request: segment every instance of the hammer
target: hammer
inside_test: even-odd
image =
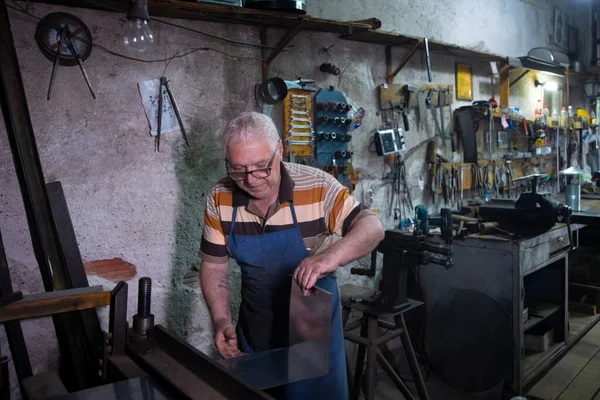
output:
[[[402,89],[404,94],[404,99],[401,103],[400,107],[402,111],[403,122],[405,131],[409,131],[409,127],[408,114],[410,111],[410,104],[411,94],[417,92],[418,90],[417,86],[408,84],[404,85]]]

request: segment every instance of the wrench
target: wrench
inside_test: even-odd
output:
[[[284,140],[284,147],[288,148],[294,145],[301,145],[310,146],[314,146],[314,139],[312,139],[308,141],[294,141],[289,137]]]
[[[296,130],[294,129],[308,130],[306,129],[312,130],[312,125],[296,125],[292,123],[291,122],[289,131]]]
[[[292,108],[291,110],[291,114],[293,115],[296,114],[300,115],[304,115],[308,116],[309,115],[307,110],[301,111],[296,110]]]
[[[290,132],[290,136],[287,137],[314,137],[314,132]]]
[[[308,96],[306,95],[298,95],[292,94],[292,99],[303,99],[301,100],[306,101]]]
[[[291,119],[291,121],[294,122],[294,121],[303,122],[307,122],[311,123],[312,121],[312,120],[308,118],[304,118],[294,117],[292,114]]]

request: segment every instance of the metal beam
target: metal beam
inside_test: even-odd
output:
[[[17,377],[19,382],[28,377],[32,376],[32,370],[20,323],[18,320],[4,325]],[[9,272],[7,259],[5,253],[2,237],[0,233],[0,296],[4,297],[14,292],[12,286]]]
[[[11,30],[6,0],[0,0],[0,104],[24,205],[33,247],[45,290],[64,289],[72,287],[67,273],[65,260],[60,244],[51,212],[42,169],[31,121]],[[96,365],[98,360],[91,356],[90,350],[97,345],[86,341],[82,322],[78,313],[73,312],[52,316],[61,354],[61,375],[69,378],[69,390],[73,391],[88,388],[99,382]]]

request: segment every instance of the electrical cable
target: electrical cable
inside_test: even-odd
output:
[[[206,47],[190,48],[182,50],[167,58],[147,60],[125,55],[109,49],[96,43],[92,43],[78,36],[74,36],[73,39],[80,41],[99,49],[111,55],[133,61],[149,63],[166,62],[168,63],[176,58],[181,58],[198,51],[212,51],[229,57],[233,59],[243,59],[259,61],[263,62],[263,58],[244,56],[236,56],[211,47]],[[18,7],[6,4],[7,8],[9,8],[26,15],[39,21],[42,19]]]
[[[209,37],[229,43],[233,44],[242,45],[253,47],[273,49],[277,49],[278,47],[246,42],[236,41],[236,40],[224,38],[219,36],[204,32],[160,19],[152,18],[149,20],[152,21],[171,26],[175,27]],[[103,3],[98,2],[91,0],[82,0],[85,2],[103,7],[107,10],[124,13],[128,10],[118,7],[113,7]]]

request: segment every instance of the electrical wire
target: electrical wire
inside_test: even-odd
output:
[[[232,39],[225,38],[181,25],[166,21],[161,19],[151,18],[150,21],[157,22],[166,25],[175,27],[209,37],[229,43],[233,44],[242,45],[253,47],[273,49],[277,49],[278,47],[246,42],[237,41]],[[120,7],[115,7],[102,3],[91,0],[82,0],[82,1],[102,7],[107,10],[124,13],[127,13],[127,10]]]
[[[74,39],[99,49],[111,55],[133,61],[149,63],[167,62],[167,66],[174,58],[181,58],[196,52],[199,51],[212,51],[229,57],[235,60],[246,60],[263,61],[262,58],[246,56],[241,56],[233,55],[217,49],[209,47],[190,48],[182,50],[169,57],[158,59],[143,59],[126,55],[109,49],[99,44],[90,42],[87,40],[77,36],[73,36],[72,39]],[[34,15],[23,9],[7,4],[6,7],[26,15],[39,21],[43,19]]]

